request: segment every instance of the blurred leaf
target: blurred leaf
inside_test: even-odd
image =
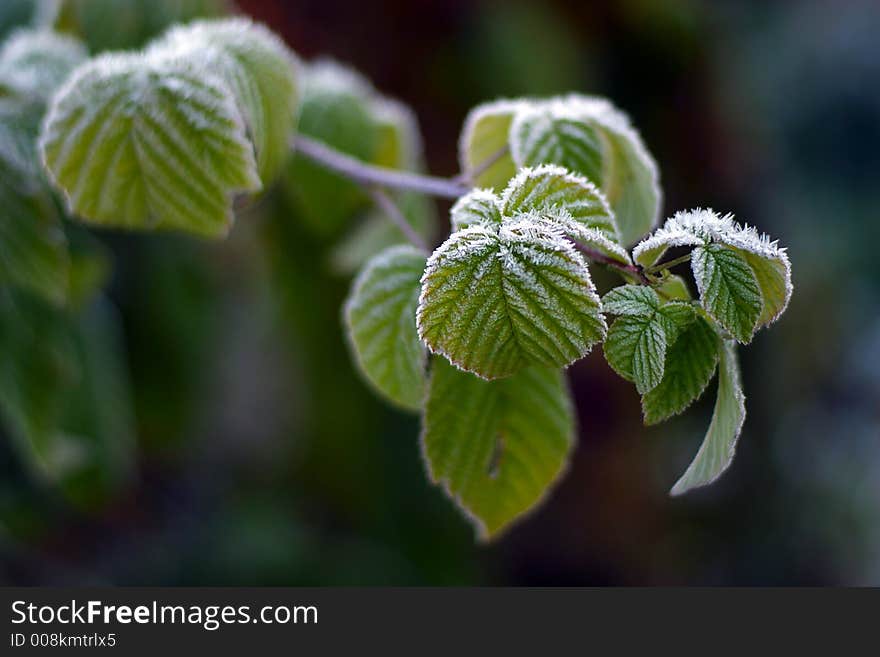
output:
[[[690,301],[692,298],[686,282],[681,276],[670,274],[665,277],[657,289],[661,296],[675,300]]]
[[[122,350],[115,316],[104,302],[95,303],[79,318],[23,295],[13,295],[6,291],[0,303],[0,349],[5,354],[0,369],[0,411],[10,427],[24,458],[36,474],[61,488],[73,503],[93,505],[125,481],[131,465],[133,442],[132,418],[127,378],[121,355]]]
[[[366,377],[378,391],[393,402],[407,409],[418,410],[423,406],[426,354],[416,331],[415,315],[420,291],[420,279],[425,267],[425,254],[410,246],[396,246],[384,251],[372,259],[356,280],[344,308],[344,313],[351,345],[357,362]]]
[[[72,79],[54,101],[47,115],[40,144],[44,161],[55,184],[65,192],[70,212],[91,223],[138,229],[175,228],[206,236],[224,236],[233,222],[231,197],[234,193],[260,189],[252,147],[246,136],[242,119],[225,85],[204,69],[185,62],[140,55],[125,54],[100,56],[77,69]]]
[[[462,172],[469,173],[479,169],[498,156],[497,160],[473,178],[472,183],[478,187],[490,188],[500,192],[517,171],[508,148],[509,133],[511,124],[517,111],[526,105],[525,101],[513,100],[499,100],[479,105],[469,112],[462,129],[459,144],[459,165]]]
[[[530,365],[567,365],[584,356],[605,335],[605,323],[599,312],[599,302],[585,261],[562,236],[528,220],[493,227],[479,225],[455,233],[435,251],[429,260],[422,282],[422,292],[418,312],[419,334],[433,352],[442,354],[459,367],[487,379],[509,376]]]
[[[670,495],[680,495],[694,488],[710,484],[718,478],[729,466],[733,458],[737,440],[745,418],[745,399],[741,387],[739,368],[736,355],[736,344],[732,341],[725,341],[721,349],[720,356],[718,394],[709,429],[695,458],[686,471],[670,491]]]
[[[0,99],[0,245],[0,283],[9,283],[41,295],[55,303],[63,303],[67,293],[69,260],[61,221],[37,164],[35,140],[41,114],[39,106]]]
[[[86,48],[78,40],[43,30],[20,30],[11,35],[3,44],[0,54],[0,95],[14,95],[24,100],[46,102],[74,68],[87,58]]]
[[[475,525],[481,538],[490,539],[537,505],[564,470],[575,440],[573,407],[563,374],[557,370],[530,367],[505,380],[488,382],[456,369],[442,359],[434,358],[421,441],[431,479],[444,487]]]
[[[219,74],[232,90],[245,121],[256,152],[260,175],[264,187],[268,186],[287,159],[290,138],[294,135],[298,98],[297,63],[293,54],[278,37],[263,26],[242,18],[233,18],[224,20],[200,21],[174,28],[151,46],[148,52],[159,58],[184,59]]]

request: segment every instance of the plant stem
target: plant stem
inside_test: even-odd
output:
[[[404,235],[410,243],[427,254],[430,250],[427,244],[408,222],[406,218],[390,196],[385,191],[378,187],[369,185],[366,189],[376,205],[396,226]]]
[[[448,199],[457,199],[472,189],[469,185],[449,179],[418,174],[376,166],[365,163],[329,147],[320,142],[299,134],[293,139],[292,146],[297,152],[320,165],[365,186],[390,188],[417,192]]]
[[[591,260],[615,269],[637,279],[641,283],[649,286],[651,282],[645,274],[641,266],[634,264],[629,264],[623,263],[600,252],[594,250],[579,243],[575,242],[575,246],[586,256]]]
[[[677,265],[687,262],[691,259],[691,253],[688,253],[679,257],[669,261],[653,265],[646,270],[647,273],[655,273],[665,269],[669,269]]]

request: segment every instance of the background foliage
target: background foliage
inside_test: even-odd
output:
[[[368,206],[356,193],[339,196],[340,218],[332,229],[309,220],[308,202],[291,192],[265,196],[242,213],[227,242],[209,243],[178,235],[129,235],[103,230],[98,246],[113,263],[109,305],[99,304],[87,316],[92,329],[58,324],[65,350],[28,363],[38,384],[64,385],[65,362],[89,363],[82,335],[95,335],[105,313],[119,309],[135,417],[96,421],[66,408],[72,428],[110,425],[116,438],[137,434],[137,443],[98,443],[104,476],[76,476],[59,488],[35,480],[6,435],[0,443],[0,579],[9,583],[229,584],[492,583],[537,584],[670,583],[879,583],[880,579],[880,291],[875,252],[880,201],[874,180],[880,167],[880,90],[877,86],[879,10],[874,2],[595,2],[572,8],[569,3],[384,3],[381,13],[371,6],[325,0],[300,3],[240,2],[240,9],[265,22],[308,59],[323,53],[359,67],[381,91],[413,105],[421,124],[431,171],[454,174],[457,134],[467,108],[491,97],[578,91],[608,95],[631,115],[664,172],[664,211],[703,204],[731,210],[784,240],[797,267],[798,293],[783,321],[741,353],[750,411],[733,468],[716,486],[680,499],[667,499],[668,473],[682,470],[697,446],[712,406],[709,395],[689,414],[656,428],[642,429],[638,395],[594,353],[570,372],[581,423],[572,471],[541,510],[489,549],[473,545],[469,527],[423,475],[415,439],[417,421],[377,402],[352,368],[343,339],[338,309],[348,289],[353,249],[328,251],[353,226],[345,215]],[[144,44],[170,22],[216,9],[211,2],[91,2],[72,2],[65,18],[93,51]],[[374,108],[351,108],[363,124],[363,158],[377,153]],[[3,2],[0,33],[31,17],[30,2]],[[113,5],[126,28],[107,25],[98,5]],[[95,386],[113,386],[109,367]]]

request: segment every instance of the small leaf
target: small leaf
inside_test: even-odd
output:
[[[176,228],[207,236],[225,236],[232,222],[231,196],[240,191],[254,191],[261,188],[252,147],[245,135],[245,126],[226,85],[207,70],[184,62],[173,62],[136,55],[104,55],[79,67],[53,100],[44,124],[40,145],[43,160],[54,183],[64,192],[70,212],[92,223],[138,229],[151,228]]]
[[[776,321],[786,309],[793,290],[791,279],[790,263],[784,251],[778,249],[776,254],[765,255],[740,249],[738,251],[745,259],[754,273],[760,290],[763,303],[762,309],[758,321],[758,328]]]
[[[501,224],[496,227],[476,226],[454,233],[430,258],[423,278],[418,313],[419,334],[433,352],[442,354],[459,367],[489,380],[509,376],[529,365],[565,366],[584,356],[605,334],[605,323],[599,312],[599,302],[585,262],[561,234],[543,225],[526,220]]]
[[[763,305],[761,294],[755,274],[743,256],[731,248],[718,244],[710,244],[694,250],[692,257],[692,266],[700,293],[702,303],[707,312],[725,328],[740,342],[748,343],[754,334]]]
[[[701,396],[715,371],[720,343],[717,334],[708,322],[701,317],[697,318],[683,329],[667,352],[663,378],[657,386],[644,395],[642,402],[645,424],[655,424],[683,411]]]
[[[696,319],[697,315],[696,311],[693,305],[687,302],[675,301],[671,301],[663,304],[658,311],[658,315],[664,323],[664,328],[666,332],[668,344],[672,344],[679,334],[681,330],[687,327]]]
[[[461,507],[476,526],[479,536],[486,540],[493,538],[538,505],[564,471],[575,441],[573,404],[562,373],[557,369],[529,368],[506,380],[487,382],[454,368],[442,359],[434,359],[424,420],[422,447],[431,479],[440,484]]]
[[[453,232],[476,225],[490,225],[501,223],[502,219],[500,208],[500,199],[492,190],[482,189],[475,189],[458,199],[450,211],[450,216]]]
[[[77,65],[87,58],[87,50],[78,40],[45,30],[21,30],[12,34],[3,44],[0,54],[0,96],[5,92],[17,96],[23,100],[31,100],[44,103]]]
[[[718,478],[729,466],[734,456],[737,440],[745,419],[745,399],[741,386],[735,343],[731,341],[725,341],[720,354],[718,394],[710,425],[698,453],[686,471],[671,490],[670,495],[680,495],[694,488],[710,484]]]
[[[656,292],[649,287],[642,285],[623,285],[610,290],[602,299],[602,305],[605,312],[614,315],[649,316],[659,309],[660,300]]]
[[[673,300],[690,301],[692,298],[686,282],[681,276],[674,274],[668,274],[657,288],[659,294],[665,298]]]
[[[517,111],[529,104],[524,100],[501,100],[480,105],[471,110],[466,119],[459,141],[459,161],[461,170],[466,173],[474,171],[499,154],[504,153],[494,163],[471,180],[473,185],[501,191],[516,172],[517,167],[512,160],[508,147],[508,140],[511,124]]]
[[[171,29],[150,47],[148,55],[156,58],[181,59],[206,68],[221,77],[232,91],[245,122],[256,152],[260,176],[265,187],[274,178],[289,154],[289,142],[294,133],[298,99],[296,58],[280,39],[263,26],[244,18],[198,21]]]
[[[641,315],[625,315],[617,318],[611,326],[604,344],[604,352],[609,365],[624,378],[635,383],[638,391],[644,394],[659,384],[663,376],[667,344],[665,326],[657,317],[655,312],[647,316]]]
[[[420,289],[420,279],[425,267],[425,254],[409,246],[397,246],[384,251],[372,259],[356,280],[344,308],[344,314],[355,359],[368,381],[382,394],[395,403],[407,409],[418,410],[423,404],[426,354],[416,331],[415,317]]]
[[[614,242],[619,242],[617,228],[612,211],[601,192],[586,179],[557,166],[543,165],[534,169],[524,168],[510,182],[502,194],[502,214],[511,217],[524,214],[562,214],[566,217],[573,219],[584,227],[595,229]]]

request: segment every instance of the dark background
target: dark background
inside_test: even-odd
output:
[[[579,443],[570,472],[541,509],[491,546],[476,545],[469,525],[424,474],[417,443],[418,421],[377,402],[353,371],[340,329],[339,307],[350,282],[327,264],[334,236],[309,232],[279,201],[265,200],[241,215],[229,241],[217,244],[174,235],[100,235],[115,253],[111,297],[123,316],[138,435],[133,466],[114,493],[75,504],[28,474],[8,439],[0,442],[0,581],[11,584],[300,585],[373,584],[880,584],[880,79],[880,4],[872,0],[810,2],[631,0],[618,2],[239,2],[240,10],[269,25],[303,58],[327,55],[360,69],[382,91],[412,105],[418,116],[432,173],[454,175],[458,132],[470,106],[495,97],[573,91],[606,95],[630,114],[660,165],[665,217],[676,210],[708,205],[757,226],[790,247],[795,295],[784,318],[741,350],[748,414],[734,466],[716,485],[674,500],[666,492],[694,454],[711,412],[712,391],[685,415],[654,429],[641,427],[638,394],[595,353],[569,370],[580,417]]]

